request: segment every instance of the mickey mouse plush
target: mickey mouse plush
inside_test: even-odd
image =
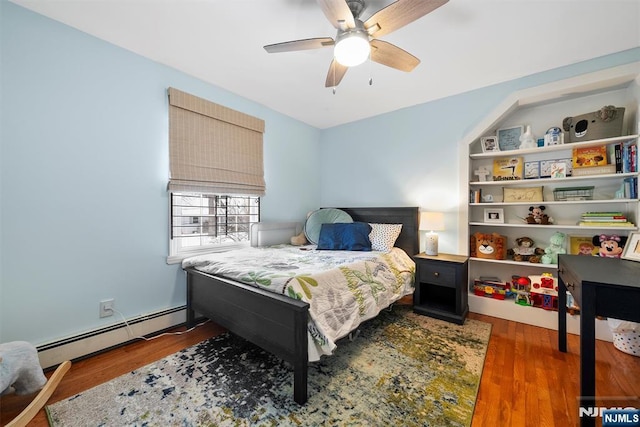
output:
[[[592,240],[594,246],[598,248],[598,256],[603,257],[616,258],[620,258],[622,254],[625,243],[626,245],[627,237],[625,236],[611,235],[599,234],[601,235],[594,236]]]
[[[542,206],[529,206],[529,213],[525,220],[528,224],[541,224],[546,225],[552,223],[553,221],[551,217],[544,213],[546,207],[541,205]]]

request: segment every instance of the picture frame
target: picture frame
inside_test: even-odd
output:
[[[551,166],[550,175],[551,178],[566,178],[567,174],[566,165],[564,162],[555,162],[550,165]]]
[[[598,256],[598,248],[593,244],[592,240],[593,236],[585,236],[569,235],[569,246],[567,249],[569,254],[575,255],[588,256]]]
[[[489,223],[504,223],[504,210],[501,208],[484,208],[484,222]]]
[[[489,136],[485,137],[481,137],[481,143],[482,151],[485,152],[499,152],[500,148],[498,142],[497,136]]]
[[[524,179],[536,179],[540,178],[540,162],[538,161],[526,161],[524,164]]]
[[[503,187],[503,202],[507,203],[514,202],[543,202],[543,185],[538,187],[516,187],[512,188],[508,187]]]
[[[629,235],[621,257],[623,259],[640,262],[640,232],[631,232]]]
[[[497,130],[498,146],[500,151],[504,151],[517,150],[520,145],[520,137],[524,132],[524,125],[517,125],[519,126],[514,126],[503,128]]]

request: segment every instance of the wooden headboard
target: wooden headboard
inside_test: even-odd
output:
[[[338,207],[342,210],[348,213],[355,221],[373,223],[399,224],[403,225],[401,232],[394,246],[401,248],[410,256],[420,253],[419,240],[419,207],[362,207],[348,208]]]

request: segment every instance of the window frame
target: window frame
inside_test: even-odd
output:
[[[184,259],[193,256],[209,253],[222,252],[234,249],[249,247],[251,238],[250,233],[252,224],[256,223],[260,221],[261,207],[261,198],[255,195],[239,194],[234,195],[175,192],[176,193],[169,193],[169,254],[167,258],[167,263],[172,264],[179,263]],[[194,226],[201,228],[204,221],[200,220],[205,216],[201,211],[199,215],[187,214],[175,215],[175,200],[174,196],[179,197],[181,196],[202,198],[221,198],[225,197],[230,198],[249,199],[249,203],[257,202],[257,214],[252,214],[250,205],[245,206],[249,212],[241,215],[246,215],[250,217],[250,221],[247,223],[249,228],[247,239],[239,242],[214,243],[195,245],[187,247],[181,245],[181,238],[173,234],[176,227],[174,222],[176,218],[185,217],[198,218]],[[211,215],[216,218],[222,217],[226,217],[228,213],[224,215],[217,214]],[[228,210],[232,205],[227,203],[222,209]],[[257,215],[256,222],[251,220],[251,216]],[[199,237],[206,236],[209,234],[197,233]],[[221,208],[216,202],[215,209]],[[223,226],[228,226],[228,222],[225,222]],[[216,228],[221,225],[216,222]],[[196,206],[196,208],[203,208],[203,206]],[[186,234],[181,237],[188,237]]]

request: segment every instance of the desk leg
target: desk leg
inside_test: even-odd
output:
[[[559,351],[563,352],[567,352],[567,338],[566,325],[567,321],[566,312],[567,312],[566,307],[567,299],[566,295],[567,289],[561,277],[558,277],[558,343]]]
[[[582,289],[582,297],[580,325],[580,406],[587,408],[596,406],[595,397],[595,342],[596,294],[595,287],[583,284]],[[581,427],[589,426],[587,427],[595,426],[595,418],[589,417],[581,417]]]

